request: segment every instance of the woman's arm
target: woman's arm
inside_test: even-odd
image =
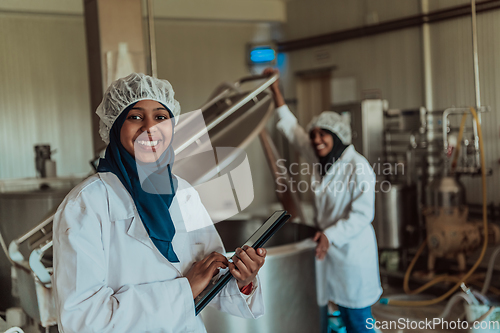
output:
[[[277,129],[283,134],[296,150],[306,158],[308,162],[312,163],[319,162],[312,148],[309,136],[299,124],[296,118],[285,103],[283,96],[279,88],[279,81],[277,80],[270,87],[273,94],[276,110],[276,114],[278,118]],[[276,69],[268,68],[262,73],[265,75],[270,75],[277,71]]]

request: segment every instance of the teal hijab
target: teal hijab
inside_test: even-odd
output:
[[[110,142],[106,150],[105,157],[99,161],[98,172],[110,172],[116,175],[131,196],[145,228],[152,241],[161,254],[171,262],[180,262],[171,244],[175,232],[175,228],[169,210],[175,196],[178,183],[177,179],[171,172],[174,161],[174,153],[171,143],[155,163],[138,163],[132,155],[125,150],[120,140],[120,132],[129,112],[137,103],[133,103],[126,108],[115,121],[110,131]],[[169,112],[173,120],[173,114],[166,106],[162,104]]]

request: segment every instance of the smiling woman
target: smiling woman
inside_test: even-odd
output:
[[[243,318],[256,318],[264,314],[263,298],[257,273],[265,262],[266,250],[252,248],[238,249],[241,259],[229,264],[220,238],[196,190],[171,172],[175,157],[172,145],[174,121],[181,113],[170,82],[135,73],[111,83],[96,114],[101,118],[100,135],[108,145],[104,158],[100,160],[97,174],[90,177],[71,191],[60,206],[54,218],[54,264],[53,283],[60,332],[206,332],[201,318],[196,316],[193,299],[197,297],[221,268],[228,268],[235,279],[228,283],[211,304],[218,309]],[[189,232],[185,226],[199,221],[205,228]]]
[[[333,148],[334,144],[333,137],[327,130],[322,129],[318,127],[314,127],[310,132],[310,137],[311,143],[314,149],[317,156],[320,157],[326,157]]]
[[[305,131],[299,124],[296,117],[288,108],[279,89],[279,84],[277,80],[271,87],[277,108],[276,113],[278,117],[277,128],[288,140],[297,151],[301,153],[312,166],[311,185],[299,182],[295,188],[299,191],[312,191],[315,207],[315,221],[319,229],[314,238],[316,242],[316,273],[318,277],[318,304],[323,307],[322,332],[328,332],[327,304],[330,300],[338,305],[343,320],[349,333],[373,332],[362,326],[368,319],[372,319],[370,306],[377,301],[382,292],[378,268],[377,244],[374,231],[371,223],[374,217],[375,197],[375,175],[367,160],[355,150],[351,143],[352,138],[350,125],[336,112],[326,111],[313,118]],[[276,71],[269,67],[263,73],[269,75]],[[280,190],[286,189],[287,183],[279,183]]]
[[[173,116],[172,112],[159,102],[151,100],[142,100],[134,104],[128,112],[126,119],[120,131],[120,141],[127,152],[142,162],[147,163],[156,162],[170,145],[172,140],[173,126]]]

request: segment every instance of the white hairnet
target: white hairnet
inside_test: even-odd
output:
[[[307,131],[310,132],[313,128],[317,127],[328,130],[337,135],[342,142],[342,143],[346,145],[351,144],[351,129],[348,120],[339,114],[335,112],[329,111],[324,111],[318,116],[314,117],[307,127]]]
[[[163,104],[171,111],[176,120],[180,114],[180,104],[174,98],[174,91],[171,85],[167,80],[163,80],[140,73],[132,73],[126,77],[118,79],[111,84],[104,94],[103,99],[96,112],[100,119],[100,127],[99,132],[102,139],[105,143],[109,144],[109,135],[111,127],[123,110],[133,103],[143,100],[153,100]]]

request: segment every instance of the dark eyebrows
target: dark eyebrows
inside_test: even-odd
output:
[[[161,110],[166,111],[168,110],[164,107],[160,107],[153,109],[153,111],[159,111]],[[134,107],[131,110],[147,111],[143,108],[139,107]]]

